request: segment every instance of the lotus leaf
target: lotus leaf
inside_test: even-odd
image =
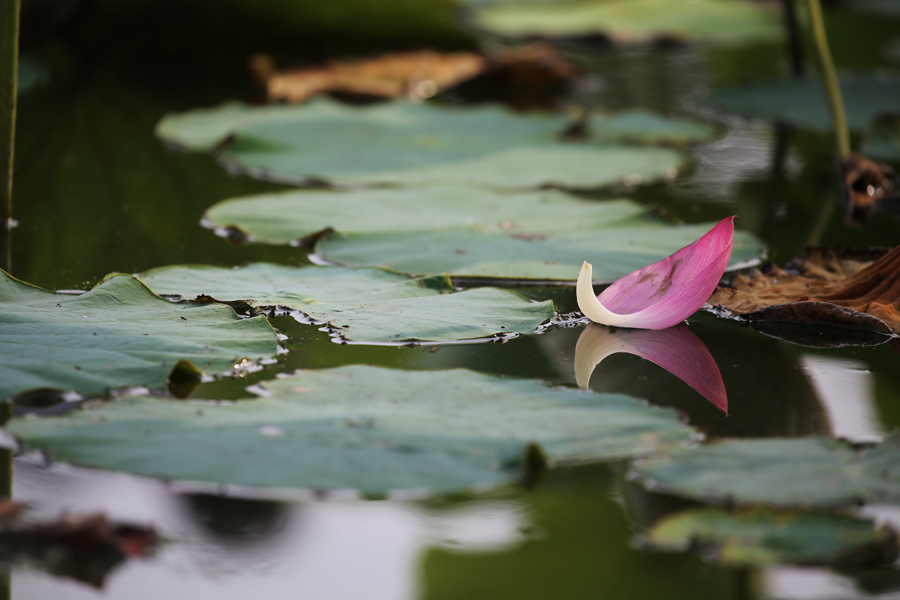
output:
[[[240,319],[230,307],[219,305],[175,304],[158,297],[134,277],[117,274],[83,295],[53,293],[19,281],[0,271],[0,398],[4,399],[26,391],[46,388],[76,392],[86,396],[102,395],[111,389],[127,386],[143,385],[153,388],[163,385],[173,368],[181,361],[189,361],[198,369],[211,373],[226,371],[243,358],[271,358],[277,353],[277,336],[265,318]]]
[[[877,119],[871,124],[862,141],[860,149],[861,154],[876,159],[890,161],[896,163],[900,162],[900,117],[895,115]]]
[[[467,0],[472,6],[472,20],[477,26],[503,35],[521,36],[573,37],[601,34],[619,42],[645,42],[660,38],[672,38],[688,41],[698,41],[732,45],[742,43],[777,39],[781,32],[777,13],[768,7],[740,0],[704,0],[700,2],[688,0],[546,0],[539,1],[505,0],[494,1]]]
[[[895,533],[886,527],[875,527],[873,522],[844,515],[779,512],[761,508],[733,513],[713,508],[686,510],[666,517],[652,527],[643,538],[646,543],[658,549],[673,551],[685,551],[693,547],[712,549],[715,562],[731,565],[757,565],[771,563],[819,564],[879,564],[891,561],[898,551]]]
[[[874,448],[855,450],[846,442],[824,437],[755,439],[751,440],[726,440],[691,449],[678,450],[646,460],[635,467],[633,475],[655,490],[710,502],[746,504],[763,503],[779,506],[828,507],[861,503],[894,503],[900,501],[900,438],[895,432]]]
[[[716,133],[714,127],[688,120],[672,122],[641,114],[591,118],[591,139],[580,141],[560,141],[560,134],[568,127],[565,115],[519,115],[501,107],[451,108],[402,102],[364,107],[351,107],[320,98],[300,106],[243,107],[235,104],[165,116],[157,126],[157,135],[169,143],[192,150],[215,150],[226,164],[260,178],[303,184],[323,181],[334,184],[420,184],[463,183],[499,188],[526,188],[546,185],[590,189],[625,181],[652,181],[673,175],[684,159],[678,152],[669,149],[611,146],[600,140],[636,138],[671,143],[708,139]]]
[[[706,100],[709,105],[721,111],[793,124],[802,127],[828,132],[832,127],[831,119],[822,82],[813,78],[801,79],[787,79],[759,82],[750,86],[715,90]],[[848,126],[855,131],[864,131],[875,116],[885,113],[896,113],[898,106],[897,99],[900,94],[900,77],[893,75],[873,75],[856,74],[841,76],[840,82]]]
[[[241,236],[259,242],[278,244],[295,243],[330,229],[343,233],[376,233],[460,230],[522,234],[591,230],[599,232],[614,227],[660,227],[647,219],[648,209],[628,200],[593,201],[579,199],[561,192],[548,190],[511,194],[502,194],[459,186],[416,189],[367,189],[344,191],[293,191],[229,199],[212,206],[205,215],[207,223],[220,228],[239,231]]]
[[[500,379],[464,370],[407,371],[365,366],[350,366],[333,369],[304,371],[265,384],[270,395],[259,400],[201,406],[144,397],[129,397],[62,416],[14,421],[8,428],[32,447],[47,449],[56,458],[91,467],[123,471],[154,477],[254,486],[336,489],[352,488],[375,494],[395,489],[455,490],[506,482],[519,470],[531,444],[538,444],[551,464],[619,459],[650,452],[662,446],[685,441],[695,434],[673,410],[654,408],[628,396],[549,388],[538,381]]]
[[[588,232],[579,231],[539,234],[496,233],[465,230],[429,232],[380,233],[335,235],[318,243],[315,250],[325,259],[349,266],[378,266],[413,274],[445,272],[454,277],[505,278],[533,280],[575,281],[585,260],[593,262],[595,282],[609,282],[664,258],[699,238],[710,228],[711,223],[678,227],[648,226],[613,227]],[[752,235],[736,232],[729,269],[756,262],[762,253],[761,245]]]
[[[554,314],[552,301],[535,303],[513,292],[494,288],[483,288],[454,292],[448,276],[442,275],[413,279],[403,275],[377,269],[352,269],[312,266],[300,268],[257,263],[236,269],[201,266],[177,266],[154,269],[141,276],[142,280],[158,293],[178,295],[191,299],[203,295],[222,301],[243,301],[255,307],[279,306],[299,310],[315,320],[326,322],[339,329],[342,337],[358,341],[376,342],[410,340],[447,341],[483,337],[501,333],[530,333]]]

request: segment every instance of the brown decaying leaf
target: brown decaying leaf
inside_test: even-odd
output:
[[[887,334],[900,334],[900,246],[889,252],[879,251],[853,253],[836,249],[808,248],[806,256],[798,258],[784,270],[771,264],[745,275],[735,274],[731,284],[718,286],[709,300],[710,305],[723,307],[735,315],[751,321],[776,321],[832,325],[865,329]]]
[[[485,56],[468,52],[444,54],[429,50],[386,54],[374,59],[338,62],[334,62],[321,67],[278,71],[267,55],[254,55],[248,63],[254,81],[268,102],[301,103],[319,94],[328,93],[356,99],[390,99],[406,95],[414,99],[427,98],[480,76],[497,77],[512,85],[539,87],[557,85],[577,77],[581,72],[546,44],[534,44]]]
[[[853,154],[841,163],[841,168],[844,181],[844,191],[849,219],[862,223],[868,220],[875,205],[880,202],[894,198],[895,194],[895,176],[891,167],[882,163],[878,163],[858,154]]]

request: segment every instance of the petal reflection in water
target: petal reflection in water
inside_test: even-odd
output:
[[[705,344],[683,324],[660,330],[613,329],[594,323],[589,323],[577,341],[574,360],[576,382],[580,388],[588,388],[591,375],[598,364],[610,355],[622,352],[639,356],[660,366],[685,382],[723,412],[728,413],[726,391],[719,369]]]

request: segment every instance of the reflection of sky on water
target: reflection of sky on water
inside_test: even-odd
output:
[[[399,600],[417,597],[420,557],[428,548],[443,547],[464,552],[495,552],[518,545],[527,520],[521,505],[511,500],[469,502],[441,512],[406,502],[337,500],[290,503],[177,494],[165,483],[132,476],[58,466],[44,469],[31,460],[18,460],[13,491],[18,501],[35,503],[36,514],[82,513],[105,510],[112,518],[155,525],[167,541],[151,559],[128,561],[110,576],[105,590],[96,591],[80,583],[56,578],[26,567],[15,568],[12,579],[13,598],[130,599],[188,598],[203,599],[307,597],[326,600],[355,598]],[[240,510],[254,514],[242,520]],[[210,520],[219,523],[219,528],[208,527]]]
[[[854,442],[881,442],[883,432],[875,403],[872,375],[862,362],[835,357],[811,355],[802,355],[801,360],[802,367],[810,379],[822,405],[827,413],[833,436],[847,439]]]
[[[777,142],[775,132],[771,125],[731,117],[716,119],[729,128],[724,136],[707,144],[698,146],[692,153],[696,166],[694,171],[675,185],[678,192],[690,195],[692,200],[733,203],[739,184],[767,178],[772,169]],[[790,179],[798,175],[803,165],[795,150],[790,148],[781,166],[784,176]]]

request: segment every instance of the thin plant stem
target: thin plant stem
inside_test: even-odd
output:
[[[791,73],[795,78],[803,77],[806,72],[800,30],[795,3],[795,0],[781,0],[787,47],[790,59]]]
[[[841,161],[845,160],[851,155],[849,132],[847,125],[842,96],[838,80],[828,45],[821,7],[820,0],[808,0],[809,11],[816,53],[831,113],[838,155]]]
[[[3,239],[4,260],[2,266],[9,272],[11,265],[11,229],[13,224],[12,211],[12,195],[17,88],[19,20],[21,0],[0,0],[0,220],[0,235]]]

